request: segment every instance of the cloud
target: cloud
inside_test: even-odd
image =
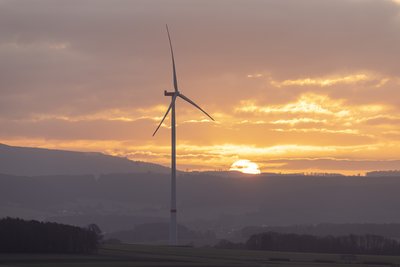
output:
[[[22,102],[28,106],[19,112],[51,111],[58,107],[65,111],[76,110],[83,112],[124,105],[144,106],[162,101],[162,90],[171,86],[169,54],[163,26],[166,21],[170,21],[175,46],[180,83],[196,98],[203,96],[202,92],[213,93],[215,102],[226,105],[226,91],[235,91],[228,98],[240,99],[245,81],[239,81],[238,75],[256,70],[268,71],[278,82],[299,77],[312,77],[325,76],[345,69],[351,72],[363,70],[379,71],[385,74],[398,74],[399,65],[392,55],[398,54],[399,41],[397,24],[393,23],[400,9],[389,1],[337,1],[325,2],[306,0],[294,3],[290,1],[253,1],[245,5],[239,1],[208,1],[196,2],[196,8],[191,4],[180,1],[157,1],[150,3],[143,1],[120,1],[112,2],[99,0],[82,3],[74,1],[62,1],[60,5],[50,1],[35,1],[27,3],[7,2],[2,3],[1,20],[2,44],[12,43],[20,47],[25,47],[24,51],[2,49],[2,81],[9,85],[18,83],[11,91],[22,91],[27,100],[10,96],[8,110]],[[28,99],[35,96],[38,104],[46,96],[49,101],[43,105],[30,105]],[[62,53],[56,49],[46,49],[45,47],[66,47]],[[230,7],[230,16],[225,11],[226,5]],[[39,52],[41,44],[47,44]],[[231,81],[233,88],[229,88]]]
[[[334,116],[339,117],[349,116],[349,111],[343,109],[343,100],[333,100],[326,96],[312,93],[307,93],[309,94],[304,94],[295,102],[282,105],[277,105],[259,106],[253,101],[243,101],[240,107],[236,108],[236,112],[253,113],[281,113],[304,114],[317,114]]]
[[[391,126],[396,125],[400,125],[400,117],[392,116],[377,116],[375,117],[369,118],[364,121],[366,124],[373,125],[387,125]]]
[[[324,119],[320,120],[321,119],[305,118],[296,118],[292,119],[282,119],[270,122],[273,124],[288,124],[294,126],[292,125],[301,124],[326,124],[328,120]]]
[[[247,158],[276,157],[293,153],[302,157],[313,155],[339,157],[350,155],[357,159],[399,157],[397,114],[400,110],[400,61],[396,59],[400,52],[400,7],[396,1],[354,0],[322,1],[318,0],[214,1],[197,1],[168,0],[142,1],[107,0],[69,1],[34,0],[30,1],[0,1],[0,111],[1,141],[57,148],[92,149],[109,153],[122,153],[135,158],[168,164],[169,130],[163,128],[155,139],[150,136],[168,106],[170,98],[164,98],[163,91],[172,89],[171,61],[164,25],[168,21],[173,39],[180,89],[217,119],[217,123],[209,123],[200,112],[185,104],[177,103],[178,124],[179,156],[185,166],[212,166],[213,159],[219,167],[229,165],[244,151],[250,151]],[[276,147],[286,148],[282,154],[270,153]],[[184,149],[184,145],[205,148],[211,150]],[[357,153],[339,147],[356,147]],[[328,152],[325,147],[338,149]],[[367,147],[376,148],[373,154]],[[225,154],[219,147],[231,152]]]
[[[361,82],[370,81],[374,79],[365,74],[355,74],[341,77],[321,78],[306,78],[293,80],[275,81],[271,81],[272,85],[277,87],[288,86],[322,86],[320,87],[332,86],[338,84],[353,84]],[[378,84],[383,83],[380,80]]]
[[[290,124],[293,125],[302,123],[303,124],[307,123],[311,126],[317,124],[341,125],[341,127],[374,118],[383,114],[390,114],[396,110],[396,107],[390,104],[381,103],[359,104],[354,104],[344,98],[337,99],[323,94],[319,94],[312,92],[309,92],[299,95],[298,98],[288,103],[276,104],[262,104],[255,100],[251,99],[241,101],[235,109],[237,116],[258,117],[268,118],[272,119],[270,123],[278,125]]]
[[[127,140],[135,140],[135,142],[145,142],[150,138],[153,131],[154,121],[147,119],[139,119],[134,121],[120,120],[104,120],[100,119],[86,120],[68,120],[60,118],[55,119],[44,119],[36,121],[0,121],[0,125],[5,128],[0,135],[0,138],[7,139],[14,137],[32,139],[65,140],[71,141],[74,140],[93,140],[93,142],[100,140],[118,141]],[[165,134],[163,132],[161,136]]]

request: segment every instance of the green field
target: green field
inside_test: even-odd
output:
[[[207,248],[174,247],[160,246],[132,245],[122,244],[120,245],[108,245],[101,248],[97,254],[93,255],[71,255],[65,254],[61,255],[51,254],[0,254],[0,266],[54,266],[67,267],[71,266],[104,267],[153,266],[252,266],[275,266],[280,267],[291,266],[296,267],[341,266],[345,267],[368,266],[400,266],[400,256],[396,257],[388,256],[368,256],[364,255],[348,256],[332,254],[293,253],[260,251],[230,250]]]

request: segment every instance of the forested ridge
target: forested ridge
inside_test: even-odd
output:
[[[100,230],[96,225],[92,224],[85,228],[49,222],[41,222],[33,220],[28,221],[16,218],[4,218],[0,220],[0,253],[91,253],[97,250],[101,237]]]
[[[222,248],[235,248],[255,250],[281,251],[296,252],[328,253],[349,254],[393,255],[400,255],[400,244],[398,241],[380,236],[374,235],[357,235],[335,236],[316,236],[308,235],[288,234],[272,232],[267,232],[253,235],[244,243],[235,243],[223,240],[215,247]]]

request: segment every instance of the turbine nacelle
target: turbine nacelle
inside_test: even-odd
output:
[[[175,96],[177,93],[179,96],[179,92],[178,91],[168,92],[166,89],[164,92],[164,96]]]
[[[172,97],[171,102],[165,114],[160,123],[154,132],[153,135],[154,136],[157,132],[163,123],[165,119],[169,113],[173,105],[174,107],[175,105],[176,98],[179,97],[185,101],[192,105],[198,109],[202,112],[213,121],[215,121],[210,115],[194,102],[190,99],[178,91],[169,92],[165,90],[164,93],[165,96],[170,96]]]

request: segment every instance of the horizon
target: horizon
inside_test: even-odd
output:
[[[340,173],[346,175],[356,175],[374,171],[398,170],[400,159],[400,64],[396,57],[400,52],[400,1],[346,0],[323,2],[314,0],[290,1],[178,1],[87,1],[83,3],[64,1],[62,5],[46,0],[27,2],[0,1],[1,27],[3,34],[0,40],[0,77],[3,88],[0,92],[1,126],[0,142],[9,145],[89,152],[97,152],[170,167],[170,119],[166,120],[155,137],[151,136],[169,104],[162,91],[173,88],[168,39],[163,26],[168,23],[173,41],[180,90],[217,119],[213,123],[199,111],[182,102],[177,103],[177,168],[181,170],[229,170],[236,161],[245,160],[257,164],[261,173]]]
[[[373,170],[368,172],[360,173],[351,173],[329,172],[315,172],[311,171],[289,172],[263,172],[261,169],[260,172],[255,173],[249,172],[244,172],[239,168],[235,168],[231,166],[225,169],[202,169],[198,170],[194,169],[177,169],[177,171],[184,173],[198,173],[205,172],[228,173],[235,173],[249,177],[253,175],[275,175],[280,176],[278,175],[288,176],[292,175],[309,176],[334,176],[336,175],[365,177],[369,174],[376,172],[391,173],[399,173],[400,171],[399,169],[377,170]],[[10,147],[21,148],[38,149],[42,149],[58,151],[65,152],[90,153],[99,153],[108,156],[116,157],[129,160],[129,161],[154,164],[158,164],[153,162],[143,161],[135,161],[126,157],[120,156],[116,156],[112,155],[99,151],[85,151],[85,152],[77,150],[68,150],[48,148],[33,147],[13,146],[4,143],[0,143],[0,145]],[[160,166],[170,168],[170,166],[160,164]]]

